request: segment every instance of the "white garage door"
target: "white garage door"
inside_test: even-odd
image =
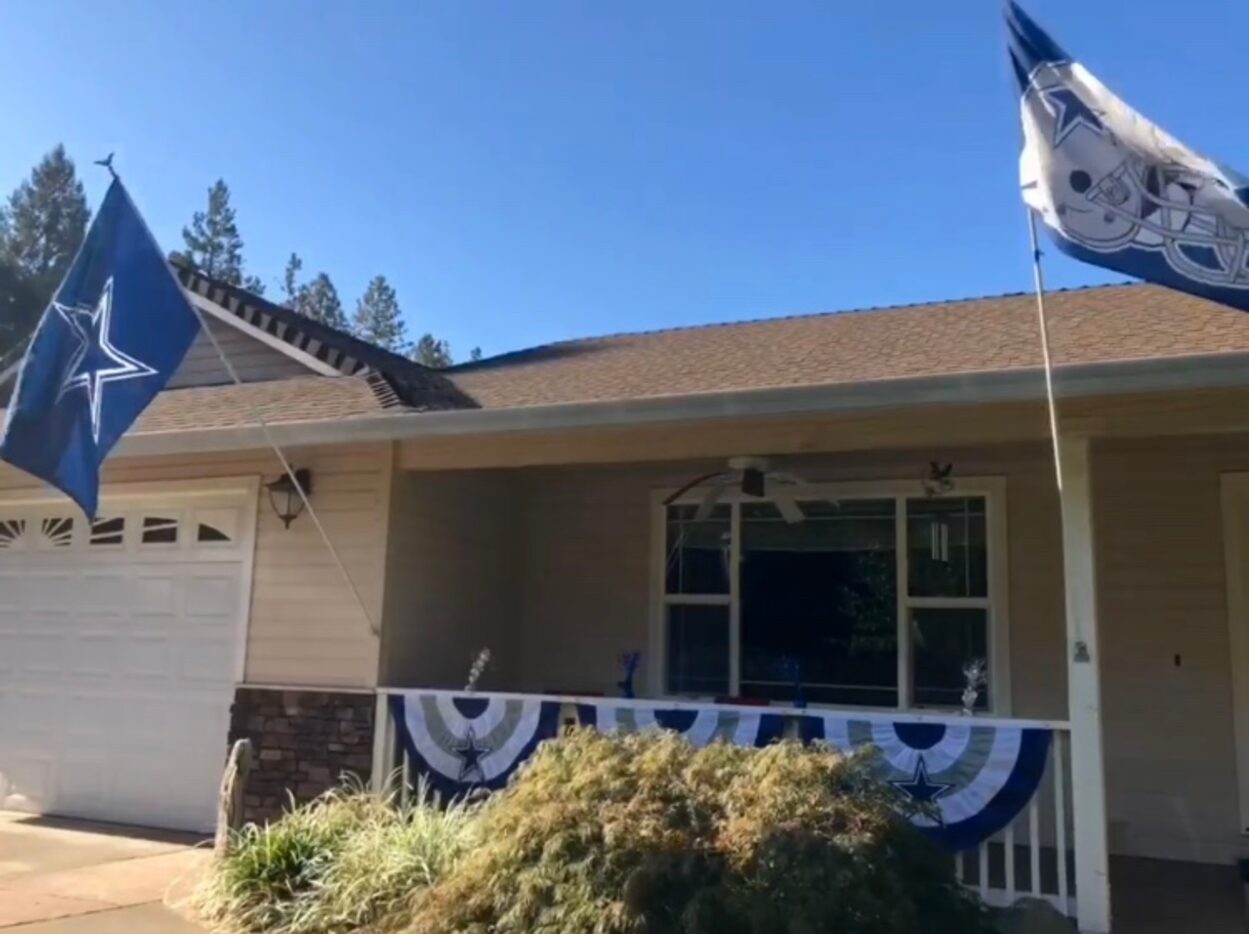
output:
[[[60,504],[8,505],[0,499],[0,807],[162,827],[202,830],[211,828],[226,743],[254,536],[255,496],[245,491],[192,496],[109,496],[106,490],[100,519],[90,525],[76,508]]]

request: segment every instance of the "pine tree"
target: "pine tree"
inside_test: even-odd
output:
[[[470,362],[475,362],[480,361],[483,357],[483,353],[481,348],[478,346],[472,348],[470,351],[469,358]]]
[[[299,292],[301,287],[298,278],[303,266],[302,259],[292,251],[288,259],[283,278],[284,306],[295,310],[297,308]]]
[[[295,310],[317,321],[340,330],[347,330],[347,322],[338,293],[329,276],[321,271],[310,283],[299,286],[294,305]]]
[[[258,296],[264,296],[266,286],[261,278],[253,274],[246,274],[243,278],[241,288],[248,292]]]
[[[208,190],[208,205],[206,211],[196,211],[189,226],[182,229],[185,248],[176,258],[206,275],[231,285],[241,285],[243,281],[242,239],[237,228],[235,209],[230,205],[230,190],[222,179],[218,179]]]
[[[406,334],[406,324],[402,317],[395,291],[383,275],[377,275],[370,282],[363,296],[358,301],[353,321],[353,332],[362,339],[396,353],[405,354],[412,348]]]
[[[424,333],[417,342],[412,355],[412,359],[423,366],[439,369],[451,366],[453,361],[448,341],[435,339],[431,333]]]
[[[58,145],[43,158],[24,182],[11,195],[6,206],[0,209],[0,353],[23,341],[67,271],[84,238],[89,215],[84,189],[77,177],[75,167],[62,145]]]

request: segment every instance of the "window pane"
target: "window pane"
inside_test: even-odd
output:
[[[857,500],[835,505],[824,501],[800,504],[806,517],[801,523],[787,523],[770,503],[742,509],[743,558],[741,576],[742,657],[741,690],[746,697],[786,700],[794,698],[794,663],[798,664],[804,698],[812,702],[890,706],[897,703],[895,504],[893,500]]]
[[[142,526],[141,543],[148,544],[177,543],[178,534],[178,520],[174,518],[169,518],[153,516],[143,518]]]
[[[729,606],[673,605],[667,608],[668,636],[667,667],[668,692],[719,695],[728,694],[729,642]]]
[[[91,546],[121,545],[124,541],[124,534],[125,520],[123,516],[114,518],[98,518],[92,522],[89,541]]]
[[[914,695],[916,704],[955,707],[963,707],[962,694],[966,684],[964,667],[974,659],[987,660],[987,610],[975,608],[946,609],[918,608],[912,611],[914,674]],[[980,687],[976,709],[986,709],[989,703],[988,686]]]
[[[985,499],[977,497],[966,498],[938,498],[908,500],[907,508],[909,595],[919,597],[987,597],[987,567]]]
[[[668,506],[667,539],[666,592],[670,594],[727,594],[729,590],[730,509],[726,503],[715,507],[706,521],[693,521],[698,507],[691,505]]]

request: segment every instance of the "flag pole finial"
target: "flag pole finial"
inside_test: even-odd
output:
[[[110,152],[106,158],[99,160],[94,160],[94,164],[105,168],[109,173],[113,180],[118,180],[118,175],[113,166],[114,152]]]

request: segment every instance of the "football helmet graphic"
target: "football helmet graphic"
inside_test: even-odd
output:
[[[1042,68],[1035,77],[1025,105],[1025,133],[1033,145],[1026,146],[1022,175],[1025,199],[1059,235],[1097,252],[1112,252],[1132,247],[1161,252],[1172,269],[1193,280],[1216,286],[1249,289],[1249,210],[1213,165],[1197,165],[1192,154],[1163,132],[1124,107],[1114,125],[1126,127],[1141,140],[1125,140],[1110,131],[1097,112],[1074,93],[1057,69]],[[1161,150],[1167,161],[1156,158]]]

